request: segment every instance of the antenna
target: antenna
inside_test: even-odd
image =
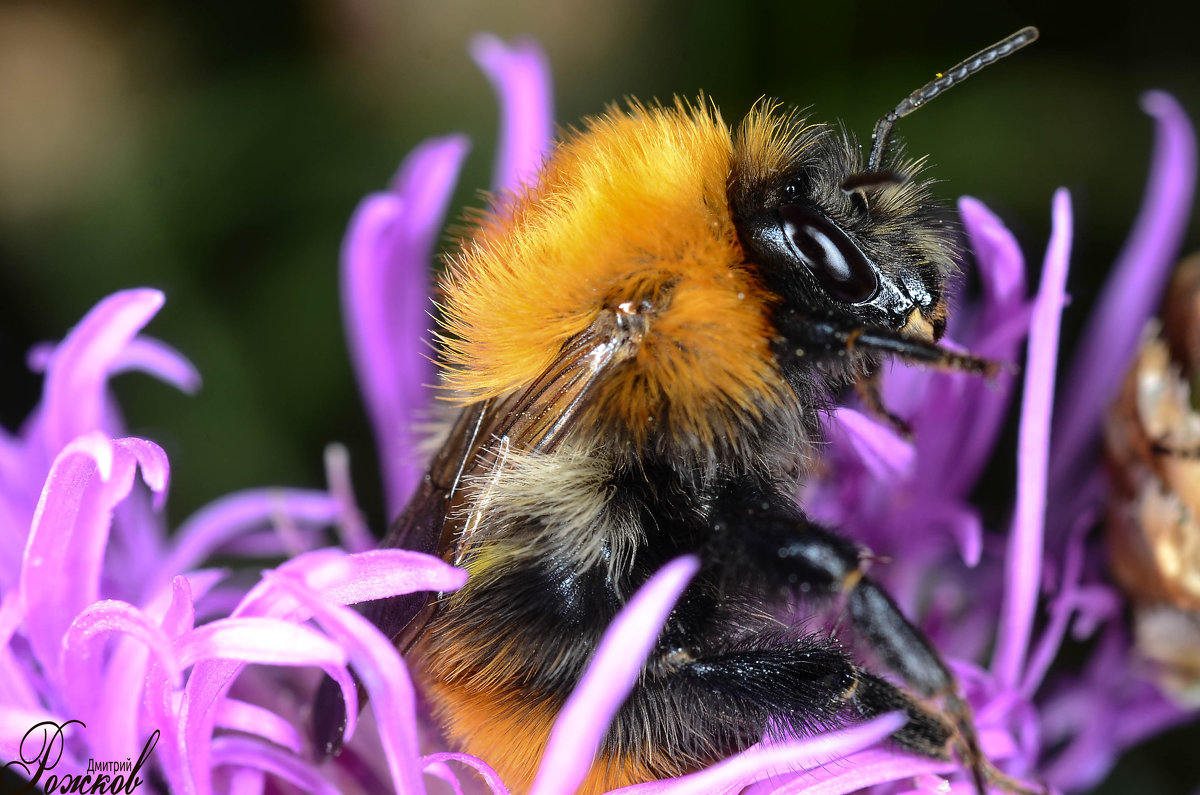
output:
[[[892,129],[897,121],[953,86],[992,63],[1013,53],[1036,40],[1039,34],[1034,26],[1023,28],[999,42],[969,57],[910,94],[876,123],[872,135],[872,143],[865,171],[869,173],[879,171]]]

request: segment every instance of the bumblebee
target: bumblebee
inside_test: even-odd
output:
[[[866,160],[853,136],[761,101],[734,131],[708,103],[615,107],[558,142],[534,183],[484,214],[448,262],[442,285],[443,383],[462,409],[420,487],[384,543],[438,553],[471,575],[455,594],[409,596],[374,605],[372,617],[408,656],[451,741],[493,764],[515,793],[528,790],[556,715],[594,652],[603,631],[634,591],[665,563],[682,554],[697,554],[702,566],[670,617],[638,685],[611,725],[582,794],[689,772],[747,747],[770,733],[809,733],[899,710],[908,720],[892,737],[899,747],[933,758],[959,757],[980,793],[989,782],[1019,789],[982,758],[970,711],[952,674],[931,644],[865,570],[865,552],[850,540],[807,519],[794,494],[816,458],[820,416],[839,392],[853,384],[882,412],[872,376],[885,358],[987,374],[991,363],[939,346],[947,322],[947,288],[960,255],[946,211],[933,200],[921,161],[906,158],[891,136],[894,122],[972,73],[1035,40],[1037,31],[1028,27],[968,59],[909,96],[877,123]],[[830,634],[781,623],[780,610],[800,597],[835,603],[903,688],[860,665]]]

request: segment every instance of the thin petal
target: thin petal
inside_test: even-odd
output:
[[[342,247],[341,286],[344,318],[352,361],[380,449],[389,516],[398,513],[424,469],[416,451],[415,418],[429,403],[428,385],[434,381],[429,328],[432,306],[429,287],[433,248],[468,145],[464,137],[454,136],[427,141],[412,152],[400,168],[393,191],[366,197],[356,210]]]
[[[1045,519],[1050,428],[1061,315],[1065,300],[1065,282],[1069,264],[1072,229],[1070,197],[1066,190],[1061,189],[1055,193],[1053,205],[1053,227],[1032,322],[1018,445],[1018,489],[1016,509],[1006,555],[1006,584],[996,649],[992,669],[1002,686],[1014,689],[1019,685],[1029,646],[1041,575],[1043,536]]]
[[[197,628],[176,641],[176,652],[180,666],[186,668],[204,659],[232,659],[244,663],[256,663],[276,665],[312,665],[327,668],[344,665],[346,661],[345,652],[327,637],[305,625],[277,619],[251,617],[221,619]]]
[[[188,394],[194,394],[200,388],[201,378],[198,371],[186,357],[171,346],[148,335],[137,335],[114,359],[109,375],[130,371],[142,371]],[[58,346],[54,342],[37,343],[30,348],[26,357],[29,369],[34,372],[44,372],[49,365]]]
[[[1071,617],[1074,612],[1073,597],[1079,590],[1085,555],[1085,527],[1075,527],[1067,543],[1057,594],[1049,606],[1049,620],[1033,650],[1024,674],[1021,693],[1024,698],[1031,698],[1040,685],[1060,647]]]
[[[904,724],[902,716],[892,714],[846,730],[827,733],[813,738],[776,745],[757,746],[700,772],[679,778],[629,786],[615,791],[613,795],[703,795],[717,792],[738,791],[754,782],[804,769],[827,765],[836,768],[842,767],[835,761],[880,742]],[[805,772],[803,780],[812,783]]]
[[[956,770],[956,763],[947,762],[879,749],[868,749],[845,757],[833,764],[813,768],[791,782],[771,791],[771,795],[841,795],[857,792],[871,786],[906,780],[917,776],[944,774]]]
[[[469,754],[449,752],[438,752],[422,757],[422,762],[426,765],[455,761],[474,769],[491,789],[493,795],[509,795],[509,790],[494,770],[486,762]]]
[[[553,115],[550,71],[545,54],[538,44],[531,40],[521,40],[510,46],[494,35],[480,34],[473,39],[470,46],[472,56],[491,82],[499,100],[502,120],[493,181],[493,191],[515,193],[537,173],[549,149],[553,133]]]
[[[283,587],[301,604],[309,610],[325,631],[343,646],[370,697],[379,721],[380,737],[397,792],[406,795],[424,792],[418,758],[415,691],[406,668],[393,644],[367,620],[350,609],[329,603],[309,588],[297,577],[268,572],[265,576]]]
[[[1000,219],[981,203],[965,197],[959,201],[960,212],[981,281],[982,292],[975,323],[964,341],[974,353],[1006,363],[1014,361],[1028,330],[1029,312],[1026,296],[1024,258],[1016,240]],[[1002,372],[991,379],[961,375],[956,378],[961,389],[961,402],[954,412],[942,412],[941,418],[957,418],[957,422],[949,423],[943,445],[935,450],[920,444],[920,456],[935,456],[943,464],[945,478],[941,487],[951,494],[964,494],[973,487],[992,451],[1007,414],[1016,380],[1012,373]],[[921,430],[926,430],[935,423],[926,423]],[[928,412],[937,410],[930,404]]]
[[[31,728],[47,722],[61,725],[65,721],[61,717],[41,709],[35,708],[11,707],[5,704],[5,709],[0,710],[0,760],[17,760],[23,758],[20,748],[22,739],[30,732]],[[28,771],[31,777],[38,770],[35,763]],[[27,747],[23,757],[28,759],[31,755]],[[19,765],[14,761],[9,763],[15,768]]]
[[[329,490],[341,507],[338,529],[342,547],[350,552],[368,551],[377,545],[357,504],[350,474],[350,463],[348,450],[342,444],[331,444],[326,447],[324,458]]]
[[[69,692],[75,694],[74,703],[82,705],[87,697],[94,696],[99,689],[108,686],[103,677],[103,644],[98,642],[105,634],[118,632],[137,639],[152,651],[176,687],[182,686],[181,669],[176,663],[171,640],[163,631],[161,627],[135,606],[115,600],[104,600],[89,606],[75,618],[63,639],[62,666]]]
[[[990,455],[1006,416],[1015,380],[1011,372],[1002,372],[988,380],[976,375],[927,371],[911,367],[891,366],[884,384],[885,404],[910,421],[913,428],[917,465],[921,472],[915,479],[916,487],[933,486],[937,494],[964,497],[971,491]],[[952,318],[951,336],[975,354],[1005,362],[1013,362],[1027,331],[1029,308],[1025,300],[1024,260],[1016,240],[999,219],[981,203],[965,196],[958,204],[981,286],[981,299],[966,306]]]
[[[224,736],[214,739],[212,746],[212,762],[214,767],[226,765],[249,767],[261,769],[298,788],[302,791],[320,795],[340,795],[338,788],[329,782],[306,760],[264,742],[250,738]]]
[[[218,775],[224,773],[227,777],[224,792],[228,795],[263,795],[265,788],[266,773],[259,769],[242,767],[233,769],[227,773],[223,771],[213,771]]]
[[[188,678],[183,697],[179,699],[177,716],[171,712],[169,698],[149,700],[152,720],[164,733],[163,770],[169,776],[170,791],[191,795],[208,795],[213,791],[210,775],[214,726],[220,702],[245,664],[227,659],[210,659],[197,664]]]
[[[216,714],[216,725],[222,728],[230,729],[256,735],[277,745],[288,749],[297,754],[301,753],[304,745],[302,738],[294,725],[276,713],[257,705],[230,698],[221,701]]]
[[[141,440],[118,440],[110,442],[98,432],[86,435],[67,445],[53,464],[34,517],[22,567],[21,584],[30,641],[42,663],[54,672],[63,633],[80,610],[99,599],[100,577],[114,507],[130,493],[139,463],[155,488],[165,487],[166,458],[160,447]]]
[[[232,618],[215,621],[183,636],[177,643],[177,654],[184,666],[196,661],[179,704],[178,718],[172,721],[169,712],[160,712],[158,720],[167,722],[163,737],[167,742],[165,769],[173,775],[171,782],[173,791],[203,795],[211,792],[212,783],[208,771],[212,763],[214,744],[213,731],[223,698],[237,675],[247,663],[256,662],[289,665],[315,665],[321,667],[339,683],[350,703],[354,686],[345,665],[346,653],[342,646],[306,626],[275,618]]]
[[[182,676],[175,659],[171,638],[147,612],[117,600],[105,600],[89,606],[73,622],[65,638],[62,665],[64,683],[58,691],[71,713],[88,724],[90,750],[94,758],[119,758],[138,745],[142,728],[140,707],[146,694],[148,665],[156,665],[172,689],[182,685]],[[118,633],[108,650],[101,641],[103,634]]]
[[[97,304],[66,337],[48,363],[43,402],[43,445],[49,459],[78,435],[105,427],[105,386],[110,373],[130,342],[157,312],[164,302],[162,292],[142,289],[115,293]]]
[[[1140,214],[1090,317],[1070,369],[1063,405],[1068,407],[1055,431],[1055,481],[1063,480],[1082,463],[1097,441],[1101,415],[1111,402],[1132,358],[1145,322],[1156,311],[1191,217],[1197,162],[1195,133],[1182,107],[1168,94],[1156,90],[1143,96],[1142,107],[1155,120],[1155,142],[1149,179]]]
[[[634,686],[672,608],[697,570],[700,563],[694,557],[684,556],[666,565],[636,592],[607,629],[594,656],[574,691],[563,707],[551,731],[544,756],[531,791],[535,795],[552,795],[574,791],[587,775],[602,738],[617,711]]]
[[[113,373],[135,370],[149,374],[187,394],[194,394],[199,390],[202,380],[197,369],[186,357],[171,346],[148,335],[140,335],[132,339],[114,361]]]
[[[953,501],[947,500],[938,503],[934,509],[928,513],[928,521],[933,524],[945,527],[955,540],[957,547],[965,565],[972,568],[978,565],[982,554],[983,540],[983,525],[979,515],[973,507]]]
[[[0,702],[8,708],[22,707],[32,709],[40,704],[40,700],[29,677],[25,664],[14,655],[11,643],[14,634],[24,619],[24,610],[19,589],[12,589],[0,597]]]
[[[456,590],[466,583],[467,574],[436,557],[408,550],[381,549],[351,554],[332,554],[322,551],[302,555],[280,566],[278,571],[302,579],[307,586],[318,592],[329,602],[346,605],[423,591],[446,592]],[[272,579],[265,579],[248,593],[237,613],[245,615],[289,615],[299,621],[309,617],[308,612],[297,607],[287,594],[274,587]]]
[[[135,437],[128,437],[113,441],[117,448],[132,454],[136,459],[143,481],[154,496],[154,509],[161,510],[165,503],[170,471],[169,462],[164,450],[155,443]]]
[[[350,579],[365,573],[369,579],[380,579],[388,584],[370,598],[389,596],[411,586],[462,583],[463,573],[432,557],[399,550],[384,550],[347,556],[335,550],[318,550],[300,556],[281,567],[284,576],[269,574],[246,597],[233,614],[240,616],[266,616],[285,617],[292,621],[304,621],[313,614],[310,604],[298,604],[292,589],[281,589],[274,583],[296,577],[310,578],[321,586],[322,582],[335,591],[344,587],[350,592],[357,588]],[[181,709],[181,730],[173,757],[187,762],[180,766],[172,783],[176,790],[204,795],[212,790],[203,772],[208,769],[209,749],[217,706],[242,668],[242,663],[229,660],[211,660],[197,665],[188,680]],[[339,676],[340,671],[331,671],[340,684],[347,703],[354,704],[354,687]],[[403,747],[404,741],[392,734],[392,748]],[[389,694],[389,704],[403,697]],[[389,759],[398,758],[395,751]]]
[[[423,758],[422,760],[424,773],[434,777],[446,783],[450,788],[453,795],[465,795],[457,778],[449,766],[442,762],[431,762]]]
[[[836,425],[844,434],[851,447],[874,476],[881,479],[888,479],[902,476],[908,473],[913,463],[914,453],[913,446],[898,435],[891,429],[858,411],[844,407],[838,407],[833,414]]]
[[[176,533],[174,547],[159,568],[164,576],[173,576],[200,565],[224,544],[258,527],[271,524],[283,516],[306,525],[325,526],[333,523],[339,514],[340,507],[337,501],[325,492],[279,488],[249,490],[226,496],[207,505],[183,523]]]
[[[984,304],[981,310],[985,313],[998,312],[1004,314],[1015,305],[1023,303],[1025,295],[1024,258],[1017,242],[1002,221],[981,202],[971,197],[961,197],[958,203],[959,212],[966,232],[969,246],[975,257],[977,270],[983,287]]]

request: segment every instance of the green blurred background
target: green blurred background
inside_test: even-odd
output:
[[[842,118],[865,139],[875,119],[932,74],[1027,23],[1041,27],[1041,42],[900,123],[912,153],[930,152],[944,195],[975,194],[1001,213],[1023,242],[1035,279],[1048,229],[1050,195],[1061,184],[1073,189],[1077,220],[1067,338],[1077,329],[1139,206],[1152,127],[1138,107],[1140,91],[1167,88],[1200,119],[1200,72],[1194,3],[969,5],[767,2],[735,3],[626,0],[545,2],[512,6],[486,0],[444,0],[436,4],[389,0],[86,2],[0,2],[0,423],[13,429],[36,400],[41,381],[24,370],[25,350],[36,341],[59,338],[97,299],[118,288],[147,285],[164,289],[168,302],[149,330],[189,356],[205,377],[202,391],[190,398],[139,375],[123,376],[116,387],[132,431],[164,444],[174,467],[169,510],[174,523],[209,500],[248,485],[323,485],[322,449],[334,440],[349,446],[360,500],[378,530],[383,522],[375,454],[345,353],[337,296],[338,249],[346,221],[361,196],[384,185],[405,153],[424,136],[465,130],[474,143],[455,206],[479,203],[476,191],[489,185],[497,111],[489,86],[465,53],[470,34],[531,35],[544,44],[554,69],[558,120],[569,123],[617,98],[709,94],[734,121],[762,94],[809,107],[821,119]],[[1200,760],[1166,743],[1126,764],[1105,791],[1184,792],[1200,781]],[[1194,223],[1188,249],[1200,241]]]

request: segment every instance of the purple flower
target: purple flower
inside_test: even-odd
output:
[[[165,453],[153,442],[122,436],[121,421],[106,388],[111,374],[137,368],[190,391],[200,383],[191,365],[176,352],[139,332],[163,304],[163,296],[153,289],[117,293],[98,304],[59,345],[39,347],[30,361],[46,373],[42,400],[17,434],[0,431],[0,545],[5,551],[0,564],[0,759],[42,787],[55,787],[54,780],[94,785],[99,775],[122,775],[155,789],[163,781],[172,792],[212,793],[270,772],[311,791],[332,791],[332,786],[302,754],[300,702],[283,698],[289,677],[237,677],[247,664],[323,667],[354,697],[347,664],[353,663],[376,701],[401,719],[383,726],[384,758],[400,791],[422,792],[415,741],[415,705],[403,665],[388,641],[341,605],[417,590],[451,590],[463,584],[464,573],[428,556],[395,550],[348,555],[335,550],[307,551],[324,540],[323,529],[339,523],[353,539],[358,515],[345,486],[332,493],[267,488],[228,496],[200,512],[169,538],[160,517],[170,473]],[[258,555],[298,555],[249,590],[221,570],[195,568],[214,553],[241,548]],[[323,632],[304,622],[315,615]],[[344,473],[333,472],[334,483],[345,484]]]

